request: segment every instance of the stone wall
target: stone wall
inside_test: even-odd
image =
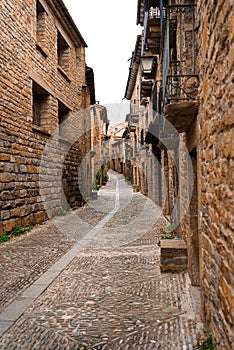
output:
[[[70,34],[68,24],[59,15],[60,4],[55,0],[47,3],[43,0],[39,3],[35,0],[28,0],[21,2],[14,0],[3,0],[0,4],[1,35],[0,40],[1,51],[0,56],[0,148],[0,198],[1,214],[0,233],[9,232],[14,226],[18,225],[23,227],[40,223],[46,219],[48,215],[54,215],[61,206],[61,175],[59,171],[63,162],[63,147],[59,139],[54,141],[52,153],[44,161],[42,189],[39,185],[39,174],[41,159],[45,146],[53,132],[58,136],[59,132],[56,128],[66,115],[76,112],[82,107],[87,106],[88,90],[84,97],[85,73],[85,44],[81,37],[75,34],[72,28]],[[64,66],[59,66],[57,53],[58,45],[58,35],[62,35],[68,47],[63,58]],[[37,102],[40,106],[40,123],[35,120],[35,110]],[[76,151],[79,159],[73,166],[78,168],[82,155],[78,146]],[[89,137],[85,135],[81,144],[89,145]],[[70,193],[73,179],[66,184]],[[46,214],[43,200],[45,200],[49,209]],[[75,199],[76,204],[79,199]]]
[[[197,123],[197,119],[195,119],[187,133],[180,133],[180,140],[178,152],[179,155],[178,160],[179,181],[178,194],[176,202],[176,221],[178,226],[175,233],[180,237],[184,239],[187,244],[188,254],[188,270],[192,285],[200,285],[199,249],[198,215],[198,195],[200,188],[198,188],[197,167],[197,153],[199,136],[195,132]]]
[[[176,38],[170,37],[170,43],[176,45],[170,52],[164,51],[168,41],[163,42],[163,46],[161,50],[156,80],[165,82],[160,72],[166,72],[169,53],[171,62],[177,62],[171,72],[191,75],[188,80],[183,81],[183,77],[177,77],[172,83],[171,96],[163,107],[163,112],[175,127],[180,134],[180,147],[178,152],[179,174],[180,181],[178,191],[176,182],[175,165],[170,156],[170,152],[162,147],[161,152],[161,163],[163,171],[162,192],[165,198],[164,214],[171,215],[173,206],[173,198],[180,197],[175,218],[181,225],[176,229],[176,233],[186,241],[188,252],[188,268],[192,284],[196,285],[201,284],[202,298],[202,314],[206,327],[212,332],[216,349],[231,349],[234,342],[232,335],[234,317],[233,250],[234,208],[233,197],[234,170],[233,159],[234,155],[233,138],[234,111],[233,104],[234,97],[233,74],[234,43],[233,42],[234,4],[232,0],[223,1],[203,0],[174,0],[169,2],[170,5],[195,4],[195,19],[191,12],[193,6],[185,8],[180,14],[175,7],[173,11],[177,19]],[[186,89],[188,101],[180,102],[180,97],[185,98],[184,92]],[[181,141],[185,143],[188,152],[182,152]],[[178,82],[183,83],[183,90],[179,90]],[[178,59],[182,60],[178,71]],[[195,41],[194,51],[192,45],[194,37]],[[136,89],[137,83],[132,79]],[[200,89],[197,94],[197,85]],[[195,31],[193,35],[193,23]],[[197,77],[199,73],[199,85]],[[192,68],[194,61],[196,65]]]
[[[200,174],[201,180],[201,206],[200,210],[201,220],[201,260],[202,276],[201,280],[202,290],[202,300],[203,318],[207,326],[212,332],[217,349],[231,349],[234,343],[233,334],[234,309],[233,254],[234,207],[233,202],[234,164],[234,110],[233,106],[234,96],[233,80],[234,36],[233,26],[234,20],[234,4],[232,0],[223,1],[199,0],[197,4],[197,14],[200,72],[200,95],[199,122],[201,131],[200,146],[200,157],[199,162],[201,166]]]

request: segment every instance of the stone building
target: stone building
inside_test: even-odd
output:
[[[0,57],[0,142],[1,146],[0,155],[0,198],[1,214],[0,233],[9,233],[16,225],[23,227],[40,223],[57,213],[60,207],[67,208],[77,206],[89,196],[91,188],[91,180],[87,181],[90,170],[90,160],[85,156],[90,150],[91,137],[90,132],[90,117],[84,112],[78,112],[85,109],[95,102],[94,87],[92,76],[92,70],[85,65],[85,50],[86,44],[65,6],[61,0],[27,0],[23,2],[14,0],[3,0],[0,4],[0,13],[1,31],[0,44],[1,48]],[[82,183],[82,192],[78,186],[78,177]]]
[[[132,169],[128,169],[127,145],[127,141],[125,137],[126,133],[128,134],[128,127],[126,122],[121,122],[123,123],[112,123],[109,128],[108,132],[109,142],[109,165],[112,170],[116,171],[125,175],[126,176],[130,176],[131,170]]]
[[[148,185],[146,179],[150,179],[154,201],[163,207],[164,212],[176,227],[176,234],[186,241],[188,253],[188,270],[192,284],[201,286],[202,318],[206,327],[212,332],[216,349],[231,349],[233,342],[234,296],[233,273],[233,197],[233,132],[234,117],[233,98],[233,25],[234,21],[233,10],[234,5],[232,1],[196,1],[184,0],[178,1],[138,0],[137,23],[143,27],[142,37],[138,37],[131,64],[125,97],[132,101],[129,122],[130,129],[134,119],[132,137],[137,141],[143,135],[144,144],[151,153],[150,157],[157,161],[158,167],[154,167],[146,156],[137,158],[137,169],[142,168],[141,178],[147,189],[139,189],[144,193],[149,194]],[[151,175],[148,175],[143,163],[148,165]],[[132,164],[136,164],[136,159],[132,158]]]
[[[148,130],[152,124],[154,117],[154,101],[150,98],[152,89],[151,80],[149,85],[147,80],[142,80],[141,61],[141,56],[143,41],[143,35],[138,35],[136,40],[135,49],[132,56],[129,75],[125,93],[125,98],[130,101],[130,114],[125,118],[128,123],[131,145],[131,154],[133,185],[135,191],[139,191],[148,196],[156,203],[162,205],[161,182],[159,176],[160,164],[158,160],[157,138],[153,138],[153,135],[149,136]],[[145,81],[147,82],[144,86]]]
[[[107,171],[102,171],[106,164],[109,158],[108,139],[107,133],[108,133],[109,122],[107,114],[107,110],[105,106],[100,105],[98,101],[90,108],[91,118],[91,152],[90,150],[91,158],[92,185],[94,190],[96,189],[96,182],[99,182],[100,187],[102,184],[102,179],[106,172]],[[97,180],[96,176],[99,171],[100,173],[101,177]]]

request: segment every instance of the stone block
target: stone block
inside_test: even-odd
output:
[[[8,154],[0,154],[0,161],[10,161],[10,155]]]
[[[38,212],[37,214],[36,212],[35,219],[35,223],[39,224],[48,219],[46,212]]]
[[[20,217],[20,208],[15,208],[11,210],[10,213],[10,214],[12,218],[16,217]]]
[[[3,191],[0,196],[1,200],[11,200],[13,197],[11,192],[9,191]]]
[[[178,272],[187,270],[187,248],[186,244],[184,240],[174,240],[164,239],[162,240],[161,241],[161,253],[160,268],[162,272],[170,271],[173,272]]]
[[[34,226],[35,224],[35,215],[33,214],[31,214],[27,216],[22,218],[21,224],[23,228],[30,226]]]
[[[16,226],[17,226],[16,220],[12,219],[13,220],[9,220],[5,222],[5,230],[4,230],[6,233],[11,232],[12,229]]]

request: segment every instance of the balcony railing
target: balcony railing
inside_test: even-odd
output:
[[[158,54],[159,52],[161,38],[162,34],[163,24],[166,18],[166,9],[162,7],[150,7],[148,11],[145,11],[144,22],[143,48],[143,50],[148,46],[153,52],[154,53]]]
[[[165,101],[164,99],[165,104],[169,103],[173,101],[177,102],[182,101],[188,100],[192,100],[196,99],[197,95],[198,83],[198,75],[194,75],[193,74],[189,75],[168,75],[167,77],[165,93]]]
[[[149,10],[149,14],[148,18],[151,19],[161,19],[159,18],[165,19],[166,17],[166,9],[164,8],[162,8],[162,11],[159,7],[153,8],[155,7],[151,7]]]
[[[128,115],[128,123],[129,129],[131,132],[135,131],[137,126],[139,122],[140,113],[132,113]]]
[[[172,5],[167,7],[166,24],[166,28],[164,37],[164,41],[162,71],[162,82],[163,100],[164,108],[167,103],[196,99],[198,84],[198,75],[196,74],[195,57],[195,40],[194,17],[194,5]]]

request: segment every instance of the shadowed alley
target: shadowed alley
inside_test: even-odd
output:
[[[0,323],[2,336],[0,340],[0,349],[80,349],[81,344],[89,349],[193,349],[201,326],[196,314],[197,289],[191,287],[187,272],[175,273],[160,273],[160,249],[157,244],[168,223],[155,205],[148,206],[150,200],[139,193],[134,193],[131,187],[122,176],[114,172],[109,172],[110,179],[106,186],[100,190],[98,198],[81,208],[39,226],[32,231],[1,246],[1,304]],[[152,221],[153,209],[157,214]]]

